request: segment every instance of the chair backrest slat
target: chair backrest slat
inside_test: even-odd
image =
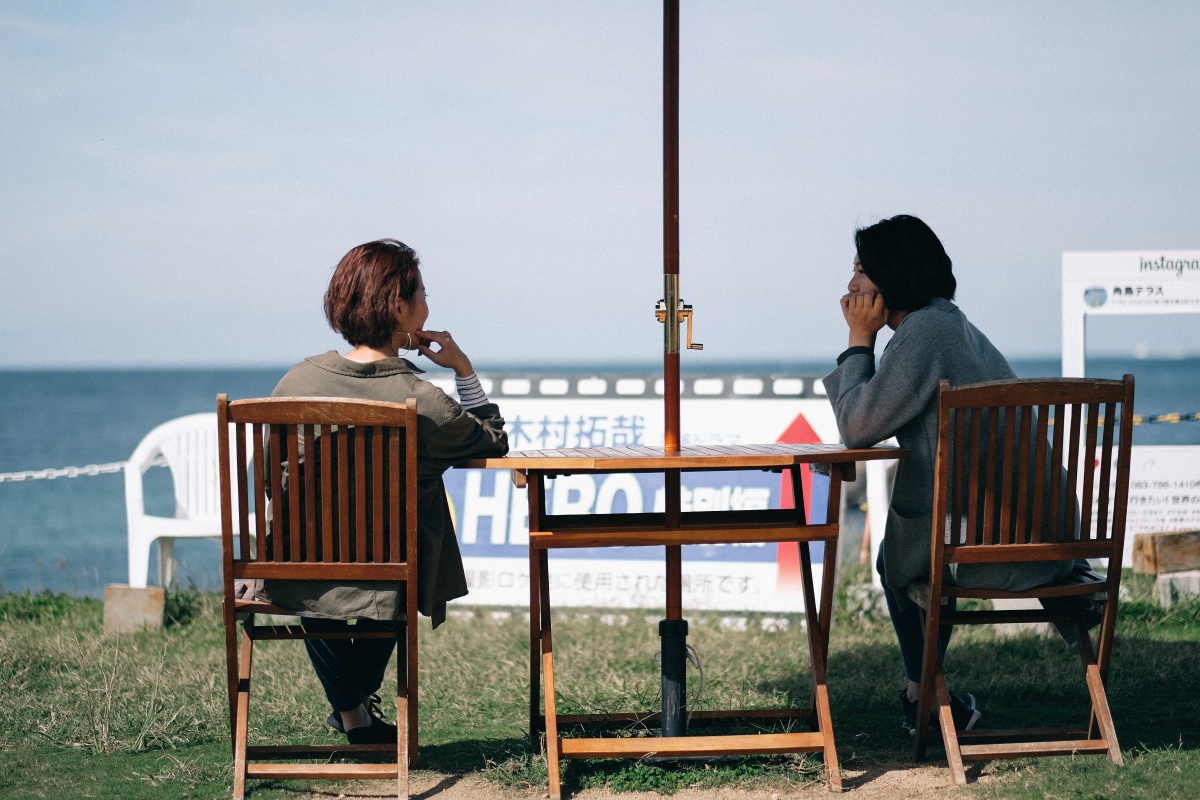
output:
[[[984,499],[981,544],[995,544],[995,531],[997,459],[993,456],[997,453],[1000,410],[996,408],[987,409],[987,423],[988,439],[987,450],[993,457],[986,459],[985,470]]]
[[[964,473],[963,467],[966,462],[966,454],[964,450],[964,437],[965,427],[964,420],[965,410],[957,409],[952,415],[952,426],[954,445],[950,452],[951,461],[948,468],[949,480],[955,484],[951,488],[950,529],[956,537],[961,535],[962,529],[962,484]]]
[[[1001,472],[1000,505],[1000,518],[996,541],[1000,544],[1012,544],[1012,503],[1016,499],[1013,492],[1013,479],[1017,464],[1014,448],[1016,421],[1016,407],[1004,407],[1000,411],[1004,432],[1000,466]]]
[[[236,456],[236,492],[238,507],[238,521],[237,525],[239,553],[250,553],[249,509],[250,499],[247,474],[248,462],[246,442],[246,431],[239,425],[235,430],[233,438]]]
[[[287,495],[288,499],[288,528],[292,533],[290,538],[293,551],[288,560],[306,560],[304,528],[301,510],[302,491],[289,491]],[[288,468],[289,483],[294,486],[300,479],[299,436],[298,426],[281,427],[282,440],[286,442],[286,461]]]
[[[335,548],[334,537],[334,511],[333,472],[332,468],[321,468],[320,473],[320,483],[322,544],[323,561],[336,561],[340,555]],[[323,464],[335,464],[335,435],[331,426],[316,426],[322,435],[317,439],[318,457]]]
[[[1016,410],[1019,416],[1019,427],[1016,450],[1016,461],[1017,473],[1015,521],[1013,539],[1014,543],[1028,543],[1029,529],[1027,517],[1029,511],[1029,491],[1031,476],[1028,470],[1021,469],[1019,465],[1031,463],[1033,446],[1030,441],[1031,415],[1028,408],[1021,408]],[[1037,462],[1033,460],[1034,480],[1040,478],[1041,471]]]
[[[394,468],[390,474],[388,484],[390,521],[388,554],[391,559],[398,558],[402,548],[400,536],[402,525],[400,513],[402,504],[406,503],[408,498],[404,496],[403,484],[399,481],[400,473],[399,469]],[[398,466],[401,462],[401,446],[400,431],[392,427],[388,432],[388,449],[389,463]]]
[[[282,498],[282,464],[281,445],[279,439],[279,425],[268,425],[266,432],[267,442],[264,459],[264,464],[268,474],[266,485],[270,498]],[[288,538],[282,537],[269,544],[269,557],[274,560],[289,560]],[[279,501],[267,504],[270,510],[269,522],[273,530],[283,530],[283,504]]]
[[[1075,495],[1076,488],[1079,484],[1079,453],[1082,405],[1078,403],[1070,404],[1070,409],[1068,418],[1070,430],[1069,445],[1067,453],[1068,463],[1067,472],[1064,489],[1064,523],[1062,529],[1073,534],[1077,519],[1077,504],[1072,501]]]
[[[335,469],[338,479],[338,487],[337,506],[338,510],[339,562],[348,563],[352,561],[351,538],[349,534],[351,522],[350,485],[351,470],[350,457],[350,439],[352,435],[352,429],[342,426],[336,431],[336,452]]]
[[[979,533],[979,520],[978,516],[980,476],[979,471],[981,460],[977,457],[973,457],[969,460],[967,483],[967,544],[981,544],[981,537]],[[969,453],[979,454],[981,445],[982,414],[980,409],[970,409],[971,424],[970,447]]]
[[[358,426],[353,429],[355,466],[354,472],[356,497],[355,518],[355,562],[362,563],[368,560],[367,514],[368,502],[368,480],[366,444],[369,433],[369,428]]]
[[[942,563],[981,563],[1000,556],[1013,560],[1063,560],[1076,557],[1108,557],[1123,540],[1132,418],[1133,378],[1127,375],[1123,382],[1076,379],[1011,380],[953,388],[944,383],[940,391],[932,564],[936,570]],[[947,529],[952,535],[937,535]]]
[[[1045,499],[1045,472],[1048,467],[1046,453],[1050,407],[1044,404],[1038,406],[1036,414],[1037,424],[1034,433],[1034,449],[1033,462],[1037,471],[1032,482],[1033,494],[1031,519],[1028,542],[1044,542],[1043,509]]]
[[[1096,461],[1094,457],[1097,434],[1099,411],[1099,405],[1090,402],[1087,406],[1086,435],[1085,451],[1081,455],[1083,475],[1082,482],[1082,500],[1080,504],[1080,539],[1092,539],[1092,516],[1095,468]]]
[[[374,558],[382,558],[385,552],[384,539],[386,533],[384,518],[385,509],[382,501],[385,495],[384,490],[384,472],[387,465],[385,449],[383,445],[383,427],[376,426],[371,429],[372,453],[371,473],[373,522],[372,527],[371,553]]]
[[[1115,404],[1110,403],[1105,405],[1105,410],[1103,430],[1103,444],[1100,450],[1101,456],[1099,483],[1099,494],[1096,529],[1098,538],[1107,533],[1108,527],[1109,485],[1113,437],[1116,424]]]
[[[1061,480],[1062,472],[1065,466],[1063,449],[1064,445],[1066,420],[1065,413],[1065,407],[1061,402],[1053,406],[1054,422],[1053,440],[1051,445],[1050,472],[1050,495],[1049,512],[1047,523],[1055,528],[1067,529],[1066,525],[1059,522],[1061,513],[1065,513],[1060,501],[1063,488]]]
[[[307,463],[301,473],[304,508],[306,559],[310,561],[319,561],[322,553],[319,536],[321,529],[320,522],[316,514],[316,492],[314,475],[315,469]],[[312,463],[315,456],[315,434],[313,425],[304,425],[303,430],[303,451],[306,462]]]
[[[263,433],[261,424],[254,424],[251,429],[250,451],[254,453],[256,462],[254,495],[256,512],[256,552],[265,556],[267,552],[267,509],[264,471],[258,463],[258,456],[262,455],[264,444]]]

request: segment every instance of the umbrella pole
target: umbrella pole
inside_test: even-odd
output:
[[[680,449],[679,330],[677,311],[679,307],[679,154],[678,131],[679,86],[679,0],[664,0],[663,119],[663,200],[664,260],[663,264],[665,309],[664,328],[664,396],[665,412],[664,447],[667,452],[676,452]]]
[[[678,169],[679,33],[679,0],[664,0],[663,120],[664,282],[664,450],[669,453],[680,450],[679,225]],[[669,544],[666,548],[666,618],[660,622],[661,656],[662,732],[664,736],[683,736],[687,734],[686,697],[686,651],[687,621],[682,618],[681,589],[681,546]],[[681,475],[679,470],[667,470],[665,474],[666,525],[677,528],[681,521]]]

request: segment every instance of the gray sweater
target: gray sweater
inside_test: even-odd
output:
[[[929,581],[933,499],[937,438],[937,392],[941,379],[957,385],[1017,377],[1003,356],[952,302],[938,298],[926,307],[906,315],[880,357],[877,369],[873,352],[865,347],[852,347],[840,356],[838,366],[824,380],[844,445],[856,448],[874,445],[893,436],[912,454],[898,464],[881,552],[880,569],[886,584],[906,603],[905,588],[911,583]],[[1071,561],[997,565],[958,565],[952,577],[959,585],[1019,591],[1059,580],[1071,568]]]

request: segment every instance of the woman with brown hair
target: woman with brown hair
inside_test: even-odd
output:
[[[498,407],[489,401],[469,360],[449,332],[424,329],[430,311],[417,253],[397,239],[383,239],[354,247],[337,264],[325,296],[325,313],[331,327],[345,338],[351,349],[343,354],[333,351],[305,359],[281,378],[272,396],[343,397],[400,402],[416,398],[418,418],[418,608],[437,627],[445,618],[447,601],[467,595],[467,585],[442,478],[445,469],[470,458],[505,455],[509,446]],[[396,728],[380,719],[377,692],[395,643],[389,639],[305,641],[309,655],[333,710],[327,722],[355,744],[396,742]],[[353,619],[357,630],[392,630],[403,618],[403,599],[396,584],[371,582],[265,582],[257,591],[270,601],[302,616],[306,625],[326,629],[344,627]],[[403,356],[412,351],[455,373],[458,402],[419,376],[423,372]]]

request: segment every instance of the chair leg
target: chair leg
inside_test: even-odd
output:
[[[396,714],[397,738],[397,795],[400,800],[406,800],[409,796],[409,767],[415,767],[417,755],[417,733],[415,725],[415,684],[416,680],[415,653],[415,643],[410,642],[410,633],[416,629],[408,623],[407,615],[403,631],[399,632],[396,638],[397,680]]]
[[[252,665],[253,639],[243,630],[238,686],[234,735],[234,787],[233,796],[234,800],[243,800],[245,793],[247,770],[248,706]]]
[[[922,671],[917,710],[914,755],[914,760],[921,761],[925,759],[928,740],[928,723],[934,704],[935,675],[939,670],[938,655],[938,640],[940,628],[940,605],[931,593],[931,609],[926,612],[924,650],[922,658]]]
[[[409,751],[410,733],[407,721],[408,699],[402,695],[398,695],[397,699],[396,718],[398,722],[397,750],[396,754],[398,770],[397,796],[399,800],[407,800],[409,796]]]
[[[1091,708],[1089,724],[1089,737],[1100,736],[1107,746],[1107,758],[1114,764],[1123,766],[1123,759],[1115,731],[1115,727],[1107,700],[1105,685],[1091,642],[1089,634],[1080,627],[1079,647],[1080,656],[1084,663],[1087,685],[1091,701]]]
[[[158,538],[158,574],[159,584],[164,590],[173,582],[176,563],[174,555],[175,540],[168,536]]]
[[[938,720],[942,732],[943,742],[949,766],[954,780],[957,785],[965,785],[967,781],[965,771],[951,709],[951,703],[948,688],[943,671],[938,667],[935,677],[938,702]]]
[[[237,710],[238,704],[239,679],[238,637],[236,613],[232,608],[230,602],[226,601],[224,612],[225,620],[225,637],[227,668],[227,690],[231,746],[236,751]]]
[[[140,535],[133,535],[128,542],[128,565],[129,573],[128,580],[130,588],[146,588],[148,583],[149,552],[153,539],[147,539]]]
[[[405,652],[407,681],[406,714],[408,733],[408,763],[411,768],[417,768],[419,759],[418,668],[418,641],[417,610],[415,600],[410,607],[407,619],[413,620],[412,624],[405,622]]]

